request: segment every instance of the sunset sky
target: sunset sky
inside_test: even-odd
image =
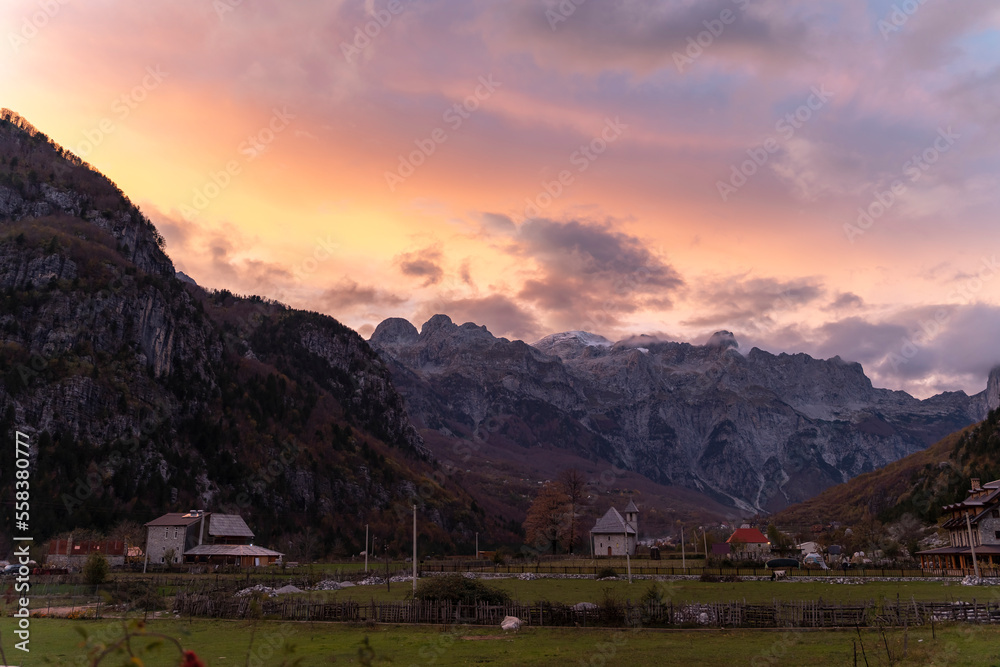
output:
[[[486,325],[495,335],[532,341],[551,332],[583,328],[616,339],[635,332],[700,343],[719,328],[734,331],[744,353],[752,347],[860,361],[875,384],[924,396],[944,390],[981,391],[1000,351],[1000,5],[996,1],[704,0],[391,0],[346,1],[182,0],[9,0],[0,5],[0,106],[11,108],[114,180],[163,231],[174,264],[204,286],[262,295],[334,316],[367,336],[382,319],[398,315],[419,326],[435,312]]]

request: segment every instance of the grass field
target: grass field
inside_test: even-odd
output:
[[[212,667],[240,665],[282,665],[289,657],[299,657],[303,666],[336,665],[618,665],[667,664],[730,667],[737,665],[852,665],[858,632],[739,631],[727,630],[634,631],[528,628],[515,635],[504,635],[499,629],[395,626],[362,627],[341,625],[261,623],[255,628],[245,622],[201,621],[158,621],[149,624],[148,629],[178,638],[186,648],[194,650]],[[861,630],[857,664],[890,665],[887,648],[897,666],[983,667],[1000,664],[1000,627],[937,626],[934,639],[929,628],[910,629],[906,635],[907,657],[903,658],[904,631],[891,629],[884,637],[873,630]],[[90,637],[108,641],[122,636],[118,622],[33,619],[30,655],[12,651],[12,619],[4,618],[0,623],[8,664],[35,665],[87,665],[78,628],[84,629]],[[153,655],[142,655],[146,667],[177,666],[177,649],[166,645]],[[137,638],[131,645],[139,652],[149,642]],[[121,658],[101,664],[121,665]]]
[[[845,602],[880,598],[925,601],[984,601],[1000,595],[1000,589],[964,586],[955,583],[913,580],[898,582],[873,581],[857,584],[838,584],[825,582],[784,580],[778,581],[703,582],[696,580],[669,580],[658,583],[660,590],[674,602],[722,602],[729,601],[766,602],[775,599],[818,600]],[[602,602],[607,591],[622,599],[639,600],[652,584],[650,580],[635,580],[630,585],[626,580],[598,581],[590,579],[565,579],[543,578],[527,581],[509,578],[489,582],[510,593],[513,599],[525,602],[544,600],[572,604],[579,602]],[[330,600],[380,601],[405,599],[411,590],[410,582],[392,584],[389,592],[385,586],[369,586],[312,594],[315,600]]]

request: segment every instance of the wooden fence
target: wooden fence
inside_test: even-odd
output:
[[[473,561],[445,562],[425,562],[419,565],[421,573],[471,572],[505,574],[562,574],[595,575],[602,569],[609,567],[608,563],[600,561],[586,565],[561,565],[542,563],[500,565],[487,561]],[[840,568],[821,569],[801,568],[784,568],[789,576],[828,577],[874,577],[897,578],[960,577],[974,574],[973,569],[906,569],[852,566],[848,571]],[[631,571],[634,576],[671,576],[688,575],[699,576],[704,574],[716,576],[770,577],[772,570],[767,568],[709,567],[698,566],[686,568],[648,565],[649,560],[637,561],[632,562]],[[1000,569],[980,567],[981,577],[1000,577]],[[616,564],[611,567],[620,575],[626,572],[625,564]]]
[[[175,600],[174,612],[182,615],[245,619],[254,617],[295,621],[316,621],[457,624],[497,626],[505,616],[515,616],[530,626],[612,627],[830,628],[864,626],[914,626],[934,622],[1000,623],[1000,602],[963,602],[869,601],[839,604],[822,601],[774,601],[770,603],[750,603],[738,601],[710,603],[621,603],[584,608],[555,603],[489,605],[420,601],[315,603],[290,601],[256,601],[228,596],[180,593]]]

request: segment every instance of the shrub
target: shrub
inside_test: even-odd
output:
[[[596,578],[599,579],[609,578],[613,578],[617,577],[617,572],[613,568],[609,567],[603,567],[597,571]]]
[[[497,605],[510,602],[510,597],[508,593],[478,579],[467,578],[460,574],[426,578],[419,581],[414,597],[419,600],[444,600],[469,604],[480,602]]]
[[[651,582],[641,599],[642,602],[648,604],[663,604],[669,601],[669,597],[665,592],[661,582]]]
[[[102,553],[92,553],[88,558],[83,569],[84,578],[89,585],[98,585],[103,583],[107,578],[110,568],[107,558]]]

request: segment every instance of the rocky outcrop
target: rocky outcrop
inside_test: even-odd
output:
[[[410,323],[396,319],[380,324],[370,341],[390,366],[417,425],[435,425],[453,437],[474,438],[497,433],[516,433],[527,442],[549,440],[575,447],[585,433],[586,455],[603,457],[655,481],[705,491],[747,510],[773,510],[810,497],[827,487],[905,456],[985,416],[987,404],[1000,402],[987,391],[970,397],[961,392],[946,393],[921,401],[901,392],[874,388],[860,365],[839,359],[818,360],[803,354],[773,354],[754,348],[743,356],[733,333],[720,330],[702,346],[639,336],[615,343],[586,332],[568,332],[545,337],[531,346],[495,337],[471,322],[459,326],[443,315],[435,315],[417,332]],[[562,423],[566,430],[531,428],[533,414],[547,413],[546,424]],[[991,375],[991,387],[1000,387],[1000,371]]]

